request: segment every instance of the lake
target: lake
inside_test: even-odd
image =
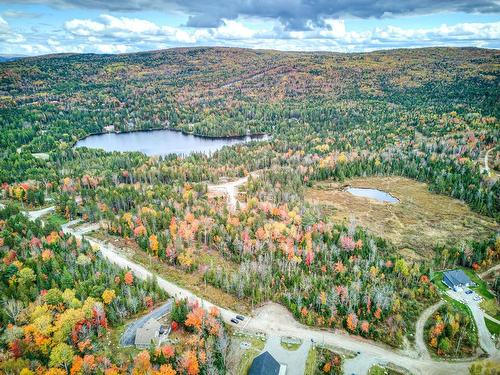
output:
[[[75,144],[75,148],[84,147],[102,149],[109,152],[116,151],[124,152],[131,151],[141,152],[149,156],[157,156],[171,154],[186,155],[196,152],[208,154],[218,150],[227,145],[233,145],[248,142],[254,140],[264,140],[268,139],[268,135],[258,135],[237,137],[217,138],[211,138],[185,134],[181,132],[165,129],[163,130],[140,131],[124,133],[108,133],[89,136],[79,141]]]
[[[388,193],[381,190],[368,188],[358,188],[348,187],[345,191],[356,196],[364,197],[377,200],[382,202],[395,203],[399,203],[399,199],[396,198]]]

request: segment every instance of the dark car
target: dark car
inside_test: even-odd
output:
[[[236,319],[241,320],[239,321],[243,321],[245,319],[244,316],[240,315],[236,315]]]
[[[239,322],[239,320],[235,318],[232,318],[230,321],[235,324],[238,324]]]
[[[472,290],[468,290],[464,293],[468,294],[472,294],[474,292]]]

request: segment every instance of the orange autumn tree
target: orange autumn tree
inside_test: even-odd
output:
[[[201,307],[197,307],[192,310],[192,311],[188,313],[185,323],[185,326],[189,327],[193,327],[195,330],[199,331],[202,327],[203,322],[205,314],[205,310]]]
[[[199,365],[197,357],[195,352],[190,350],[185,353],[184,354],[182,360],[182,364],[184,368],[185,368],[188,375],[198,375],[200,371],[199,369]]]

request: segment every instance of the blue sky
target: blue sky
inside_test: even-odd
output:
[[[355,52],[394,48],[437,46],[473,46],[489,48],[500,48],[500,2],[496,0],[478,0],[474,1],[424,0],[386,0],[382,2],[361,0],[234,0],[230,3],[219,0],[134,0],[129,2],[116,0],[55,0],[51,1],[37,0],[15,2],[0,0],[0,55],[33,55],[68,52],[121,53],[185,46],[230,46],[290,50]]]

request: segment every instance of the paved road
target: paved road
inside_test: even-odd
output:
[[[429,353],[427,347],[424,336],[424,332],[425,324],[430,317],[446,302],[441,301],[429,307],[422,313],[417,321],[416,326],[415,342],[417,351],[420,356],[427,359],[431,358]]]
[[[169,299],[166,303],[147,314],[136,320],[129,325],[127,327],[120,340],[120,346],[130,346],[134,345],[136,333],[137,329],[142,327],[148,320],[153,319],[158,319],[171,311],[173,299]]]

